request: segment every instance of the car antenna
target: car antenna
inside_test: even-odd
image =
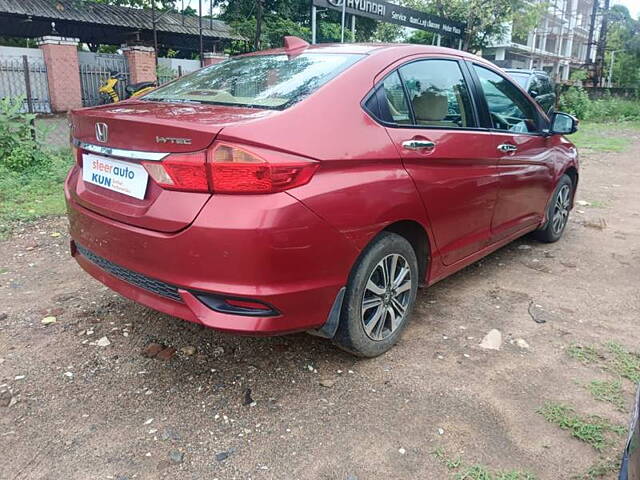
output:
[[[285,53],[290,57],[294,56],[299,54],[310,46],[310,44],[304,40],[298,37],[294,36],[284,36],[284,45]]]

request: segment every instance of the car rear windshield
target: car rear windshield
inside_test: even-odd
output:
[[[200,70],[145,95],[142,99],[150,101],[191,102],[275,109],[284,109],[307,96],[360,59],[363,55],[351,54],[320,54],[308,53],[289,58],[286,54],[247,56],[227,60]]]

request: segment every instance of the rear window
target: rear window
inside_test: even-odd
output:
[[[317,89],[364,56],[353,54],[318,54],[308,53],[289,58],[286,54],[250,56],[230,59],[195,72],[144,96],[145,101],[191,102],[275,109],[283,109],[311,94]]]
[[[518,83],[518,85],[524,89],[528,88],[527,87],[527,82],[530,76],[529,74],[525,74],[519,73],[508,72],[509,76]]]

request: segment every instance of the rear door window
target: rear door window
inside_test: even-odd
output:
[[[383,110],[386,114],[387,119],[392,123],[401,124],[413,124],[411,114],[403,86],[397,71],[386,77],[381,86],[383,94]]]
[[[434,59],[428,59],[410,63],[400,67],[399,71],[407,92],[415,120],[416,126],[455,128],[474,127],[475,123],[471,105],[470,94],[458,62],[454,60]]]

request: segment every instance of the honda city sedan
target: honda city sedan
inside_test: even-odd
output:
[[[371,357],[389,350],[407,326],[419,286],[429,286],[530,231],[542,242],[556,242],[564,232],[578,182],[578,151],[563,135],[576,131],[576,119],[558,111],[549,118],[524,90],[490,62],[461,51],[431,46],[388,44],[348,44],[311,46],[298,38],[286,37],[285,48],[238,56],[190,74],[139,98],[71,112],[75,163],[65,183],[73,255],[83,269],[116,292],[158,311],[222,331],[240,334],[269,335],[305,331],[331,339],[336,345],[356,355]]]

